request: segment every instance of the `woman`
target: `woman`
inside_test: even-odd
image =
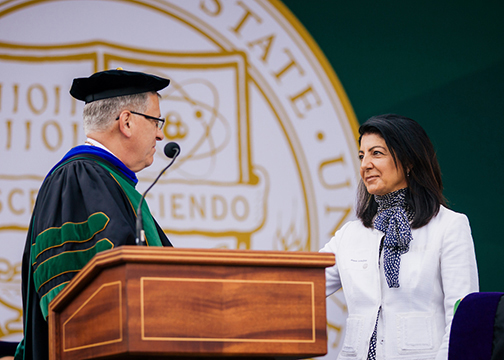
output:
[[[443,200],[441,174],[433,146],[424,130],[414,120],[396,115],[384,115],[371,118],[360,127],[359,150],[361,180],[359,187],[357,210],[358,220],[346,223],[320,251],[335,253],[336,265],[326,270],[327,296],[342,288],[347,302],[348,314],[345,339],[338,359],[396,359],[427,359],[446,360],[448,356],[448,340],[455,302],[469,293],[478,291],[478,276],[473,242],[467,217],[446,208]]]

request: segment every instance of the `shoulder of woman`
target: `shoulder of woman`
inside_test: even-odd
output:
[[[466,217],[466,215],[462,213],[452,210],[442,205],[441,204],[439,212],[437,216],[441,216],[444,217],[449,218]]]
[[[338,230],[336,232],[333,239],[337,239],[343,241],[350,239],[367,237],[375,232],[379,231],[372,228],[368,228],[364,226],[360,220],[353,220],[348,222],[344,225]]]
[[[373,229],[366,228],[363,224],[361,220],[351,220],[344,224],[340,229],[336,231],[336,235],[338,232],[355,231],[362,231],[371,230]]]
[[[359,232],[360,233],[364,234],[364,232],[372,232],[372,229],[366,228],[360,220],[352,220],[345,223],[342,227],[337,230],[332,238],[325,245],[320,251],[325,252],[334,252],[340,242],[341,241],[349,236],[359,236]]]
[[[454,223],[470,223],[466,215],[462,213],[457,212],[447,208],[441,204],[438,214],[431,220],[427,226],[431,224],[440,224],[444,226]]]

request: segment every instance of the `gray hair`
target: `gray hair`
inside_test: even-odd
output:
[[[113,123],[122,111],[127,110],[142,112],[146,111],[148,104],[148,91],[143,93],[115,97],[94,101],[84,106],[83,115],[83,125],[86,136],[93,132],[102,132],[108,129]]]

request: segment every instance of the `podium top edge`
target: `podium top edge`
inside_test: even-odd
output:
[[[249,250],[208,249],[173,248],[169,247],[150,247],[128,246],[122,246],[117,248],[101,252],[94,257],[90,262],[100,262],[114,259],[121,262],[149,262],[172,263],[203,264],[224,264],[245,265],[265,266],[284,267],[328,267],[334,265],[335,261],[334,253],[304,252]]]

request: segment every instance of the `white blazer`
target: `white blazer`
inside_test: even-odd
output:
[[[326,293],[327,297],[342,287],[347,302],[348,314],[345,339],[338,360],[365,360],[380,305],[381,309],[377,335],[377,359],[398,360],[412,359],[421,360],[431,359],[444,360],[448,359],[448,342],[454,306],[457,300],[470,293],[478,291],[478,275],[473,242],[467,217],[441,206],[439,213],[426,225],[421,228],[412,230],[413,239],[410,243],[408,253],[401,255],[399,278],[400,288],[389,288],[385,280],[383,269],[379,262],[379,246],[384,233],[378,230],[364,227],[360,220],[346,223],[320,251],[335,253],[336,263],[333,267],[326,269]]]

